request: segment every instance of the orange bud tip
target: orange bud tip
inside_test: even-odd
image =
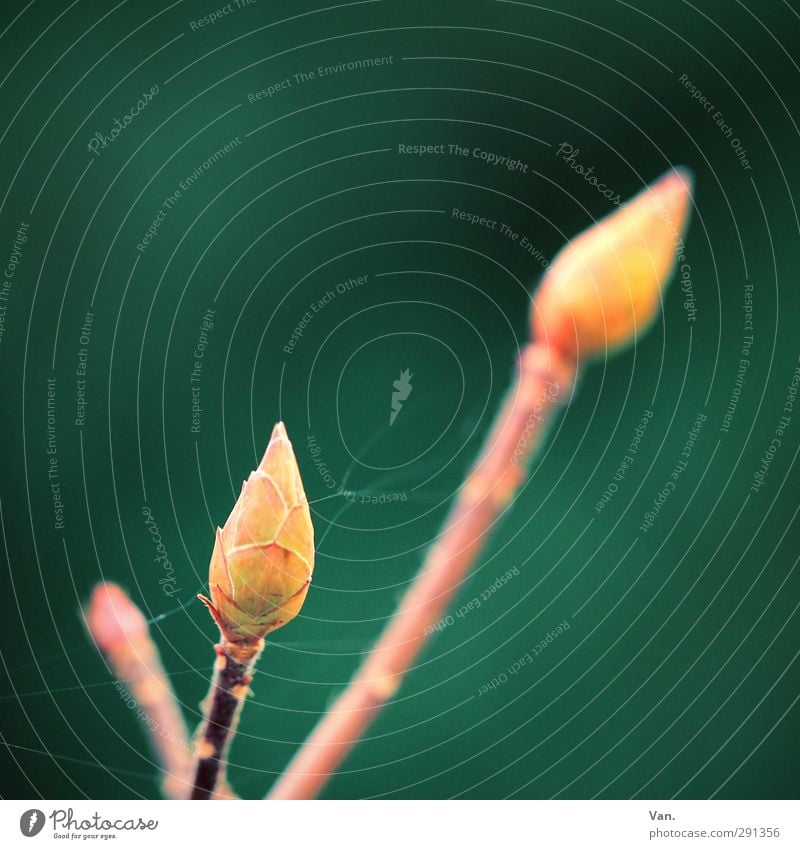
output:
[[[88,605],[84,611],[84,618],[88,630],[100,650],[107,655],[119,649],[131,645],[147,637],[148,631],[147,620],[141,611],[118,585],[111,583],[101,583],[94,588]]]
[[[285,426],[283,422],[277,422],[274,427],[271,436],[271,441],[278,439],[284,439],[288,441],[288,437],[287,432]]]
[[[685,166],[676,166],[666,172],[652,184],[650,191],[659,191],[659,184],[663,184],[661,190],[665,192],[670,191],[675,191],[676,195],[688,200],[693,194],[695,181],[693,171],[689,168]]]
[[[683,254],[682,236],[687,224],[694,179],[690,169],[679,167],[670,170],[624,205],[576,237],[560,251],[546,273],[534,300],[532,315],[534,338],[573,360],[594,357],[634,342],[654,320],[661,306],[661,293],[672,273],[677,257]]]

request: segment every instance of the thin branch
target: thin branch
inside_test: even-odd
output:
[[[158,650],[150,635],[147,621],[143,614],[120,587],[111,583],[96,585],[84,615],[87,627],[98,648],[102,651],[120,684],[134,702],[147,729],[151,745],[161,764],[163,795],[173,799],[186,799],[190,788],[193,753],[184,719],[172,687],[161,663]]]
[[[394,695],[463,581],[480,554],[496,522],[524,480],[527,461],[540,444],[549,416],[559,403],[568,401],[577,369],[573,362],[556,357],[546,347],[531,343],[520,356],[515,382],[504,402],[475,465],[466,480],[440,534],[439,541],[430,549],[422,568],[404,596],[397,611],[348,686],[331,707],[271,791],[269,799],[306,799],[315,797],[388,700]]]
[[[213,798],[218,787],[225,784],[225,765],[227,754],[252,678],[253,667],[263,648],[264,640],[242,643],[234,643],[226,641],[216,646],[217,656],[214,676],[209,694],[203,704],[205,719],[201,725],[196,736],[197,765],[191,799],[202,800]]]

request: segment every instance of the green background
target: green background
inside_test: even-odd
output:
[[[100,578],[121,582],[154,620],[153,631],[190,723],[208,686],[215,628],[193,596],[203,590],[213,538],[279,417],[288,424],[312,507],[318,543],[315,580],[301,617],[275,635],[260,664],[232,754],[231,781],[243,797],[261,797],[373,642],[432,541],[509,380],[542,263],[501,234],[452,218],[454,207],[504,221],[550,260],[563,243],[613,207],[556,153],[566,142],[613,192],[627,198],[672,165],[689,165],[696,175],[696,206],[685,244],[697,320],[690,323],[678,283],[666,295],[664,316],[634,348],[591,367],[455,605],[467,603],[515,566],[520,574],[433,640],[391,704],[325,791],[325,797],[793,798],[798,795],[798,437],[800,410],[796,408],[759,492],[749,488],[774,435],[798,360],[800,31],[797,2],[476,2],[250,3],[199,29],[189,24],[220,7],[204,2],[76,2],[4,6],[0,250],[4,269],[21,221],[30,225],[9,296],[0,353],[2,569],[1,789],[4,797],[137,798],[159,793],[145,736],[83,631],[79,607]],[[699,411],[707,416],[686,470],[648,533],[639,525],[676,463]],[[399,154],[400,144],[457,144],[519,158],[527,173],[513,173],[468,156]],[[753,350],[729,433],[719,429],[738,378],[746,282],[753,284]],[[403,492],[405,502],[350,505],[327,488],[305,443],[313,433],[334,482],[363,493]],[[55,528],[48,471],[47,378],[56,378],[55,432],[65,529]],[[165,198],[213,153],[237,136],[242,142],[205,171],[170,210],[144,253],[137,248]],[[192,433],[191,375],[203,314],[216,309],[200,379],[200,430]],[[290,356],[282,350],[306,310],[338,283],[363,274],[368,281],[316,312]],[[635,461],[601,513],[596,510],[646,409],[653,413]],[[167,596],[141,509],[150,507],[175,570],[175,594]],[[159,93],[98,156],[86,147],[155,84]],[[477,695],[565,619],[571,626],[506,684]],[[392,63],[296,82],[294,75],[326,65],[390,55]],[[683,74],[702,92],[747,151],[748,171],[714,118],[679,80]],[[410,368],[414,388],[392,428],[388,422],[393,380]],[[76,364],[87,347],[86,423],[75,426]],[[254,103],[249,95],[287,78],[291,85]],[[95,314],[88,346],[79,339],[89,309]]]

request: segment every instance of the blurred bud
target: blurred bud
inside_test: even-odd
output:
[[[295,617],[304,602],[312,576],[314,561],[313,526],[296,459],[283,424],[277,423],[261,463],[244,484],[240,495],[224,527],[218,530],[209,572],[211,600],[200,597],[209,608],[226,639],[232,642],[250,642],[258,640]]]
[[[131,646],[139,647],[149,634],[147,621],[141,611],[117,584],[105,582],[95,586],[88,605],[84,612],[84,616],[87,627],[98,648],[107,656]]]
[[[535,337],[573,359],[593,357],[630,343],[646,330],[659,311],[662,290],[668,281],[678,256],[683,253],[682,237],[687,221],[693,180],[688,169],[680,168],[668,172],[622,207],[576,237],[559,252],[547,272],[535,297],[532,313]]]

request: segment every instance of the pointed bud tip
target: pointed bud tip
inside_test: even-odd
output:
[[[678,166],[669,170],[647,187],[644,191],[658,199],[673,220],[677,230],[682,231],[686,223],[689,206],[694,190],[694,174],[688,167]]]
[[[93,591],[88,605],[83,614],[88,630],[100,649],[105,653],[109,653],[120,647],[134,643],[147,634],[148,628],[147,622],[143,614],[121,587],[114,583],[106,582],[97,585]]]
[[[281,420],[275,424],[272,432],[270,441],[278,439],[284,439],[288,440],[288,435],[284,424]]]
[[[291,442],[288,437],[287,431],[283,422],[279,420],[274,426],[268,443],[264,453],[258,466],[256,471],[266,471],[268,467],[270,454],[273,454],[273,450],[279,443],[284,442],[291,447]]]
[[[694,184],[694,175],[692,170],[686,166],[676,166],[669,169],[665,172],[651,184],[649,188],[654,191],[673,187],[689,195],[693,194]]]

